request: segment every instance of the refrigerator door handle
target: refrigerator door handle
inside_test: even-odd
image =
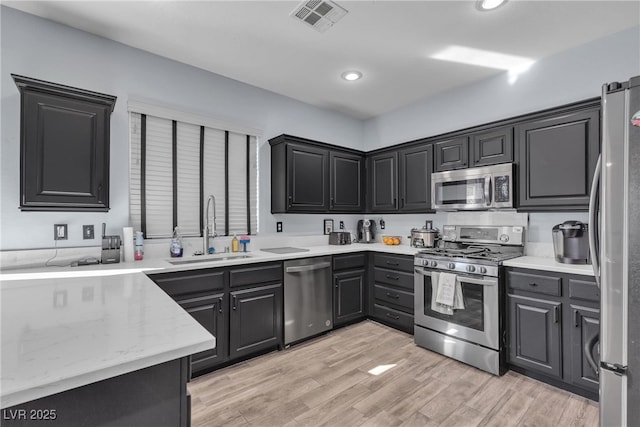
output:
[[[601,160],[602,156],[600,155],[597,162],[592,182],[589,206],[589,231],[588,235],[589,239],[589,245],[596,284],[600,289],[600,274],[599,243],[598,239],[599,233],[598,215],[599,203],[599,191],[601,175]]]
[[[610,363],[602,361],[601,360],[600,365],[601,368],[614,373],[618,375],[626,375],[627,373],[628,367],[626,366],[621,365],[617,363]]]

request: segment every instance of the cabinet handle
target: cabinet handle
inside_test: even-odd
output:
[[[574,326],[577,327],[579,326],[579,314],[578,310],[574,310]]]
[[[399,299],[399,295],[397,294],[392,294],[388,292],[386,292],[386,296],[393,299]]]
[[[554,306],[553,315],[553,321],[554,323],[558,323],[559,317],[559,308],[558,306]]]
[[[237,309],[237,296],[233,295],[235,296],[232,296],[232,309],[235,310]]]
[[[385,277],[388,279],[395,280],[399,280],[399,276],[391,276],[387,274]]]
[[[331,198],[330,201],[330,205],[332,209],[335,205],[334,198]]]
[[[219,299],[218,297],[219,305],[219,313],[222,313],[223,311],[223,299],[221,296]]]
[[[395,262],[386,261],[387,266],[388,265],[399,266],[399,263]]]
[[[395,197],[393,200],[393,206],[396,207],[397,207],[397,200]]]
[[[386,317],[396,320],[399,320],[400,318],[399,316],[395,316],[389,313],[386,313]]]
[[[290,208],[292,205],[292,196],[288,196],[288,207]]]
[[[533,287],[537,286],[537,283],[533,282],[531,282],[530,281],[529,286]]]
[[[401,206],[399,207],[404,208],[404,203],[405,205],[404,198],[401,198]]]
[[[98,191],[98,195],[97,193],[98,199],[98,203],[103,203],[103,197],[102,192],[103,194],[103,188],[102,184],[99,184],[97,189]]]

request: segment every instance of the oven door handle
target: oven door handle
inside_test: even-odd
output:
[[[458,281],[468,283],[485,286],[494,286],[498,284],[497,278],[490,278],[480,279],[474,278],[464,275],[457,275]],[[417,268],[413,268],[415,273],[425,276],[431,276],[431,272],[426,269],[422,268]]]

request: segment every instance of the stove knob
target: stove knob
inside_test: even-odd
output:
[[[436,261],[431,261],[430,264],[431,267],[436,267],[438,265]]]
[[[448,268],[451,269],[455,269],[455,263],[450,262],[449,264],[448,262]]]
[[[484,267],[479,267],[479,272],[483,274],[485,274],[487,271],[488,270]]]
[[[466,267],[466,270],[469,272],[474,272],[475,270],[475,266],[471,265],[470,265]]]

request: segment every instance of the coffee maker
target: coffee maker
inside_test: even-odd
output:
[[[358,234],[358,242],[363,243],[371,243],[375,242],[376,225],[375,220],[371,219],[358,220],[357,230]]]
[[[567,264],[591,264],[591,260],[588,235],[588,224],[577,221],[564,221],[566,222],[554,226],[552,232],[553,242],[556,261]]]

